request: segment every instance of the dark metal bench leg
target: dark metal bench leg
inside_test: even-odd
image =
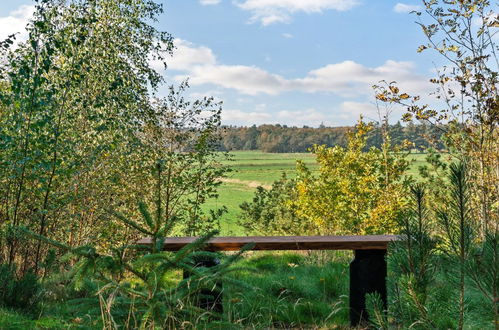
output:
[[[200,296],[197,302],[197,306],[206,310],[221,313],[223,312],[223,296],[222,283],[217,283],[216,287],[212,289],[204,289],[200,291]],[[220,260],[217,258],[209,258],[203,257],[195,260],[195,267],[212,267],[220,264]],[[189,272],[184,271],[183,276],[184,280],[190,276]]]
[[[350,266],[350,321],[352,326],[356,326],[363,322],[367,321],[368,317],[366,309],[366,294],[376,292],[380,294],[386,308],[387,299],[386,288],[387,267],[385,258],[386,250],[355,250],[355,257]]]

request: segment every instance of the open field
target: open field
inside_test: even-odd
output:
[[[317,170],[318,166],[316,164],[314,156],[310,153],[266,153],[258,151],[232,151],[233,160],[226,163],[231,166],[233,170],[219,189],[219,198],[209,201],[205,206],[207,209],[220,207],[224,205],[228,208],[228,213],[222,217],[221,222],[222,235],[244,235],[243,231],[236,223],[238,217],[240,213],[239,205],[245,201],[250,201],[257,186],[270,187],[273,181],[278,180],[283,172],[290,177],[293,177],[297,160],[301,160],[313,170]],[[412,161],[408,174],[416,178],[418,175],[418,167],[425,163],[425,154],[415,153],[409,156]]]

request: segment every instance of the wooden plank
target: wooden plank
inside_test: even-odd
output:
[[[398,239],[399,236],[393,235],[367,235],[363,236],[257,236],[235,237],[215,237],[208,241],[205,250],[214,251],[235,251],[241,249],[245,244],[252,243],[256,244],[253,250],[368,250],[373,249],[386,250],[389,242]],[[163,250],[168,251],[177,251],[186,245],[195,241],[198,237],[172,237],[166,239]],[[150,238],[145,238],[138,241],[137,244],[148,245],[152,243]]]

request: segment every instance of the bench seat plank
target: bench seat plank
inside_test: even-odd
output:
[[[395,235],[365,235],[361,236],[256,236],[234,237],[216,237],[209,240],[206,246],[205,250],[214,251],[236,251],[240,249],[245,245],[249,243],[255,243],[253,250],[370,250],[374,249],[381,250],[386,250],[389,242],[395,240],[399,237]],[[198,237],[171,237],[165,239],[163,251],[177,251],[186,245],[195,241]],[[146,245],[151,245],[151,238],[145,238],[138,241],[137,244]]]

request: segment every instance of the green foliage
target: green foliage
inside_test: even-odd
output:
[[[225,127],[221,146],[222,150],[236,151],[247,150],[259,150],[268,153],[306,153],[316,145],[325,145],[329,147],[339,146],[346,147],[348,143],[348,132],[354,127],[326,127],[322,125],[317,128],[304,126],[302,127],[289,127],[285,125],[276,124],[276,125],[265,124],[258,126],[254,125],[249,127],[235,127],[233,126]],[[432,126],[423,124],[417,125],[411,124],[403,127],[399,122],[393,125],[388,125],[388,131],[395,144],[401,144],[405,140],[411,141],[413,148],[423,151],[432,145],[428,140],[429,136],[433,137],[437,148],[441,149],[443,146],[440,141],[441,131]],[[380,127],[375,127],[368,135],[366,146],[368,148],[372,147],[381,148],[383,143],[382,130]]]
[[[317,226],[319,232],[335,234],[359,234],[390,233],[396,230],[396,221],[399,216],[404,205],[405,182],[403,175],[409,165],[405,158],[405,154],[400,154],[388,144],[381,149],[372,148],[367,151],[363,151],[366,141],[366,134],[372,127],[360,121],[356,127],[355,133],[350,133],[348,149],[338,147],[330,148],[319,146],[313,149],[320,167],[318,177],[313,177],[306,167],[300,165],[297,185],[298,197],[296,202],[298,215],[309,220]]]
[[[36,275],[31,272],[27,272],[19,278],[17,277],[15,268],[6,264],[0,264],[0,306],[20,310],[24,312],[33,313],[37,311],[40,295],[41,288]]]
[[[17,330],[34,329],[61,330],[70,328],[70,326],[62,321],[52,317],[44,317],[37,320],[30,320],[27,316],[17,312],[2,308],[0,308],[0,329]]]
[[[217,189],[221,183],[219,179],[225,176],[230,168],[222,162],[229,158],[228,154],[217,152],[220,140],[221,104],[214,102],[213,98],[205,98],[191,102],[185,99],[183,95],[188,87],[188,82],[183,82],[178,88],[170,87],[170,93],[166,98],[155,100],[153,105],[154,113],[154,122],[146,126],[140,138],[142,144],[146,149],[142,158],[142,164],[134,180],[139,185],[143,187],[143,191],[150,191],[147,187],[156,182],[160,185],[161,196],[149,195],[140,197],[159,203],[155,206],[164,208],[164,216],[177,218],[175,232],[190,236],[197,235],[219,228],[218,220],[226,211],[225,206],[208,210],[201,207],[208,199],[218,197]],[[155,175],[159,178],[145,176],[142,172],[148,168],[155,168]]]
[[[309,224],[296,215],[296,209],[288,201],[296,199],[296,180],[287,178],[283,173],[281,178],[273,183],[270,189],[266,189],[260,186],[257,188],[251,203],[245,202],[240,205],[242,212],[238,224],[244,228],[248,233],[270,233],[275,235],[284,234],[292,234],[299,235],[305,232],[310,232]]]
[[[465,328],[469,307],[466,299],[471,293],[470,281],[480,293],[494,318],[494,328],[499,329],[499,317],[497,303],[497,282],[499,278],[497,270],[497,238],[499,219],[497,204],[499,199],[498,144],[499,66],[496,35],[498,31],[497,3],[486,0],[461,1],[425,0],[422,12],[415,12],[427,42],[418,48],[418,52],[432,50],[443,57],[445,62],[437,72],[437,76],[430,80],[437,87],[434,94],[439,102],[421,103],[420,97],[401,92],[395,82],[385,83],[378,89],[376,97],[379,101],[404,105],[408,111],[403,117],[407,121],[416,120],[430,124],[443,131],[443,140],[451,155],[460,162],[449,167],[447,180],[441,175],[447,171],[446,166],[435,153],[429,159],[433,171],[423,167],[421,174],[434,192],[434,212],[440,226],[436,231],[443,239],[440,250],[446,255],[445,262],[447,278],[458,293],[458,303],[454,304],[457,322],[454,326],[460,329]],[[479,269],[488,270],[478,273]]]
[[[450,259],[455,262],[449,268],[449,272],[456,272],[458,277],[459,289],[459,321],[458,328],[462,329],[464,325],[465,301],[465,267],[471,251],[473,242],[475,238],[474,233],[473,222],[471,218],[470,191],[465,165],[462,163],[451,163],[449,177],[450,185],[449,199],[447,205],[441,205],[437,212],[437,217],[443,229],[445,241],[444,252],[454,257]]]
[[[78,310],[83,311],[93,319],[97,319],[102,315],[100,322],[101,326],[114,328],[118,326],[147,328],[164,327],[175,327],[186,321],[199,322],[213,314],[195,307],[196,296],[203,290],[209,290],[229,272],[236,269],[229,268],[244,250],[228,258],[221,264],[212,268],[196,267],[192,260],[200,255],[213,258],[213,252],[197,252],[214,233],[202,237],[182,249],[175,254],[160,252],[163,240],[161,234],[169,234],[165,230],[164,222],[154,221],[144,228],[121,217],[125,225],[152,234],[152,242],[149,246],[139,245],[127,245],[116,248],[111,255],[98,253],[93,246],[83,246],[74,248],[66,247],[68,254],[78,260],[68,274],[76,290],[89,290],[90,296],[79,299],[74,299],[72,303]],[[178,285],[172,286],[164,280],[174,269],[190,273],[190,277],[179,282]],[[25,230],[29,236],[50,243],[46,238]],[[225,285],[237,283],[236,281],[224,280]],[[144,213],[148,214],[147,208],[141,206]],[[84,318],[81,312],[77,317]],[[61,247],[60,242],[57,247]]]
[[[79,297],[81,312],[87,304],[91,320],[106,328],[122,325],[147,328],[177,324],[192,317],[207,314],[188,301],[202,290],[210,287],[229,271],[229,267],[240,254],[233,255],[213,269],[197,269],[190,262],[214,232],[201,238],[175,255],[161,252],[163,237],[181,233],[192,235],[205,234],[218,226],[218,219],[225,209],[204,210],[200,206],[209,198],[216,197],[220,179],[227,170],[219,154],[220,104],[208,98],[191,102],[182,97],[188,82],[181,84],[177,89],[172,86],[167,98],[157,99],[156,93],[164,78],[151,67],[151,60],[163,62],[173,49],[172,36],[153,27],[163,7],[150,0],[127,1],[109,0],[48,0],[37,3],[33,21],[28,24],[29,39],[14,49],[10,49],[10,39],[1,43],[0,76],[0,217],[1,229],[0,262],[7,261],[9,265],[23,265],[19,272],[25,274],[20,280],[26,292],[18,288],[20,303],[26,303],[25,295],[31,290],[28,269],[32,267],[36,273],[44,272],[45,300]],[[162,278],[179,269],[187,271],[193,276],[174,286],[168,286]],[[148,247],[124,244],[144,235],[152,236],[153,244]],[[70,283],[75,292],[56,288]],[[59,252],[48,252],[47,246],[54,246]],[[25,240],[24,234],[37,240]],[[131,207],[141,199],[137,209]]]
[[[161,7],[148,0],[123,3],[115,0],[81,1],[50,0],[37,3],[33,19],[28,25],[29,39],[14,49],[2,49],[0,75],[0,191],[2,198],[0,209],[1,224],[14,226],[23,225],[42,235],[47,235],[75,246],[93,236],[95,240],[107,225],[102,206],[113,205],[118,196],[127,196],[116,181],[127,173],[122,157],[137,146],[135,133],[140,130],[143,123],[151,120],[150,92],[154,92],[163,78],[149,66],[151,58],[160,58],[172,49],[172,39],[168,34],[158,31],[149,23],[161,13]],[[36,271],[45,251],[42,246],[20,245],[16,238],[2,244],[1,257],[13,262],[33,265]]]
[[[247,283],[252,286],[251,290],[243,290],[234,286],[227,294],[227,298],[224,307],[228,314],[228,319],[234,326],[264,328],[299,328],[344,326],[348,324],[348,310],[346,298],[348,290],[348,268],[347,264],[329,261],[318,265],[315,259],[289,253],[284,254],[272,254],[256,255],[239,263],[242,266],[250,267],[249,270],[235,272],[231,275]]]
[[[38,234],[23,227],[19,230],[29,237],[63,250],[66,254],[65,258],[70,258],[74,263],[64,278],[68,278],[76,291],[87,291],[85,295],[72,301],[79,310],[86,310],[93,321],[100,318],[99,323],[103,328],[136,327],[143,329],[168,328],[179,326],[185,322],[200,322],[213,316],[214,312],[208,312],[197,307],[197,297],[207,290],[211,291],[223,279],[226,286],[233,284],[242,284],[229,278],[225,280],[226,274],[237,269],[230,267],[250,245],[239,252],[224,259],[222,263],[213,267],[197,267],[195,260],[202,258],[216,258],[214,253],[201,251],[207,241],[217,233],[212,232],[199,238],[192,243],[187,245],[174,254],[162,252],[165,237],[171,236],[177,222],[183,219],[172,212],[164,202],[165,191],[174,189],[168,182],[176,179],[162,176],[164,163],[160,160],[156,166],[156,181],[154,192],[155,201],[149,202],[138,202],[138,209],[142,217],[141,221],[136,221],[117,211],[109,210],[122,224],[140,235],[148,235],[151,240],[150,244],[132,244],[118,245],[111,248],[110,253],[102,252],[96,247],[90,244],[73,247]],[[171,273],[180,270],[190,275],[173,286],[165,279]],[[154,211],[150,212],[150,205],[154,205]],[[83,314],[76,314],[81,319]],[[163,185],[165,179],[167,184]]]
[[[401,92],[395,82],[387,83],[377,92],[377,99],[384,102],[401,104],[408,110],[404,117],[406,121],[415,120],[429,124],[442,131],[443,140],[447,149],[460,160],[466,160],[469,181],[473,196],[470,200],[474,215],[474,221],[480,223],[479,237],[484,238],[486,230],[496,230],[499,219],[496,204],[499,199],[499,174],[497,170],[499,163],[497,156],[499,148],[497,127],[499,123],[498,109],[499,101],[499,64],[497,40],[494,36],[498,33],[497,4],[488,0],[460,1],[432,0],[423,2],[424,6],[422,12],[414,12],[419,17],[417,22],[428,41],[419,47],[417,51],[435,51],[445,62],[436,72],[436,77],[430,80],[435,86],[434,99],[423,104],[419,95],[408,95],[412,91]]]
[[[373,325],[378,329],[389,329],[389,325],[387,316],[385,312],[384,303],[379,293],[375,292],[374,293],[370,293],[366,295],[366,308],[369,315],[369,322]]]
[[[448,154],[437,152],[435,149],[429,148],[425,158],[426,163],[418,168],[419,177],[421,178],[427,188],[427,192],[431,194],[433,200],[439,204],[445,204],[448,182],[447,180],[449,167],[448,161],[450,160],[450,156]]]
[[[396,220],[401,215],[404,204],[404,195],[408,182],[403,176],[408,166],[405,155],[388,143],[381,149],[372,148],[364,152],[367,136],[372,126],[359,122],[355,133],[350,134],[348,148],[316,146],[313,151],[319,166],[318,175],[314,175],[305,164],[297,162],[296,179],[289,181],[285,177],[278,181],[267,191],[261,188],[257,191],[252,203],[243,204],[243,223],[248,228],[252,225],[263,232],[270,230],[274,232],[290,233],[353,234],[386,233],[395,232],[397,225]]]
[[[225,209],[204,210],[200,206],[209,198],[216,197],[219,178],[228,170],[215,154],[220,136],[220,104],[208,98],[191,102],[181,96],[188,86],[185,82],[176,89],[170,86],[170,94],[164,99],[156,99],[157,88],[163,83],[163,77],[151,67],[151,60],[162,62],[173,49],[172,37],[167,33],[159,31],[152,25],[162,11],[161,6],[150,0],[124,2],[115,0],[52,0],[38,2],[33,21],[28,25],[29,39],[14,49],[2,46],[0,76],[0,221],[5,233],[8,226],[23,226],[34,232],[73,247],[99,242],[96,249],[111,249],[110,241],[130,239],[129,234],[106,210],[112,209],[123,213],[129,224],[147,221],[133,206],[139,198],[148,203],[157,199],[149,189],[158,175],[164,176],[161,204],[168,216],[177,217],[175,232],[191,235],[203,233],[218,228],[218,219]],[[0,261],[27,265],[37,272],[47,250],[41,243],[21,245],[17,237],[11,236],[0,243]],[[161,173],[151,174],[159,163]]]
[[[398,242],[393,242],[390,246],[388,258],[389,270],[389,287],[391,298],[391,315],[396,320],[404,320],[408,323],[418,321],[421,325],[431,327],[435,325],[428,315],[428,298],[430,287],[434,282],[437,248],[437,242],[432,236],[432,228],[427,207],[426,193],[423,184],[416,184],[411,187],[411,207],[400,219],[400,233],[406,238]]]
[[[388,256],[390,300],[387,316],[390,322],[400,327],[410,326],[421,328],[466,328],[497,326],[497,284],[499,280],[497,260],[498,241],[495,235],[488,233],[485,240],[481,242],[476,238],[476,225],[471,218],[469,182],[466,173],[466,165],[453,163],[449,167],[448,183],[446,194],[441,196],[445,202],[435,203],[433,199],[429,200],[423,184],[418,184],[412,187],[412,207],[402,219],[401,228],[404,239],[391,245]],[[473,315],[482,313],[478,319]],[[427,209],[428,204],[432,206],[432,210]]]
[[[496,328],[499,323],[499,236],[497,232],[495,233],[487,233],[484,240],[480,246],[473,246],[473,249],[467,262],[467,267],[466,271],[470,278],[473,286],[485,297],[487,301],[486,308],[492,311]]]

